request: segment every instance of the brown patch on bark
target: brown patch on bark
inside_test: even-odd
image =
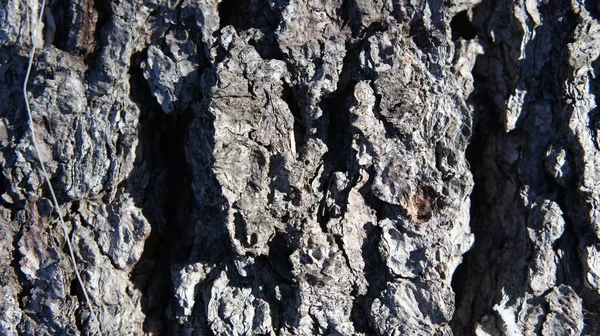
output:
[[[420,223],[425,222],[430,219],[433,212],[437,207],[437,202],[438,194],[432,187],[420,184],[418,184],[415,193],[411,195],[405,195],[399,199],[401,206],[406,210],[408,215],[414,220]]]
[[[95,7],[95,2],[99,0],[88,0],[83,2],[83,9],[82,14],[83,18],[81,22],[82,24],[82,29],[78,37],[78,41],[77,46],[79,52],[84,56],[86,56],[94,52],[97,45],[96,38],[96,29],[99,17],[98,12]]]

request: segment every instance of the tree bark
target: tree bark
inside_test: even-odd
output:
[[[600,329],[600,111],[597,107],[600,90],[600,5],[594,0],[203,0],[108,1],[102,0],[48,0],[40,23],[41,0],[0,0],[0,282],[0,335],[96,335],[168,335],[598,335]],[[33,37],[39,41],[28,89],[37,141],[63,214],[86,291],[100,323],[96,325],[70,261],[69,252],[32,141],[22,91]]]

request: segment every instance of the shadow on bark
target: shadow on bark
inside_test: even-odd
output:
[[[189,126],[194,113],[205,113],[190,108],[165,114],[154,97],[140,67],[141,61],[146,58],[145,51],[133,55],[130,74],[131,98],[140,108],[140,137],[136,151],[136,159],[135,166],[126,182],[137,206],[142,209],[152,228],[151,234],[146,241],[143,254],[131,274],[132,281],[143,294],[142,309],[146,316],[144,331],[148,332],[169,333],[175,329],[174,320],[168,318],[168,307],[173,295],[172,290],[171,271],[173,266],[190,260],[211,263],[230,258],[231,252],[224,234],[213,236],[214,231],[222,231],[225,227],[224,206],[225,202],[212,171],[213,157],[207,158],[207,169],[203,171],[210,187],[205,194],[213,198],[209,204],[195,199],[192,183],[192,172],[188,161],[185,147],[188,141]],[[214,130],[208,120],[205,126],[205,138],[206,153],[211,156],[214,143]],[[197,307],[204,307],[203,303],[198,302]]]
[[[456,294],[456,311],[450,324],[456,335],[473,335],[476,325],[486,315],[492,314],[492,307],[502,300],[501,288],[511,300],[524,297],[529,288],[527,272],[531,264],[534,251],[527,232],[531,204],[537,196],[557,203],[564,213],[565,227],[564,233],[552,246],[556,255],[561,255],[556,276],[556,285],[565,284],[570,286],[584,299],[584,307],[593,311],[598,294],[585,289],[581,264],[582,252],[581,248],[591,236],[589,219],[581,215],[587,213],[578,186],[580,182],[571,180],[564,186],[559,185],[545,170],[545,153],[550,145],[557,144],[574,153],[582,152],[567,125],[573,111],[570,105],[564,103],[564,83],[573,81],[568,62],[568,49],[573,37],[577,21],[568,4],[540,6],[540,11],[544,24],[536,28],[536,33],[525,49],[525,55],[535,55],[540,45],[547,45],[550,55],[540,64],[532,57],[519,57],[519,46],[501,41],[491,42],[484,32],[506,29],[503,22],[486,18],[486,15],[497,15],[508,7],[503,2],[484,1],[473,10],[478,20],[475,24],[480,39],[485,49],[485,54],[478,57],[473,73],[475,89],[469,99],[474,109],[474,132],[466,154],[476,183],[471,198],[471,229],[475,236],[475,243],[453,275],[452,286]],[[520,104],[522,109],[514,124],[514,129],[505,129],[509,123],[507,100],[518,90],[525,92]],[[575,155],[576,176],[583,176],[581,155]],[[548,130],[542,129],[538,123],[544,117],[550,118]],[[513,148],[519,157],[513,162],[507,155]],[[590,116],[590,123],[597,122],[595,110]],[[521,197],[527,197],[528,206],[524,206]],[[586,318],[586,326],[590,331],[588,323],[594,316]],[[597,90],[597,86],[592,85],[592,90]]]

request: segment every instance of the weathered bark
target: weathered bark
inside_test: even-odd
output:
[[[48,0],[42,24],[35,29],[41,1],[0,0],[0,139],[1,145],[0,216],[0,335],[96,334],[96,326],[88,310],[36,159],[21,91],[33,34],[41,41],[29,87],[37,139],[74,243],[74,251],[103,334],[206,335],[594,335],[600,333],[600,117],[598,107],[600,55],[600,5],[590,0],[426,0],[164,0],[160,1]]]

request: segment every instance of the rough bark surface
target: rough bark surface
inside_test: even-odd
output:
[[[600,5],[594,0],[135,0],[48,0],[42,24],[35,25],[42,6],[37,0],[0,0],[0,291],[0,335],[92,335],[97,332],[69,259],[69,254],[32,146],[21,90],[33,37],[41,41],[28,87],[38,140],[74,244],[74,251],[104,335],[597,335],[600,331],[600,82]]]

